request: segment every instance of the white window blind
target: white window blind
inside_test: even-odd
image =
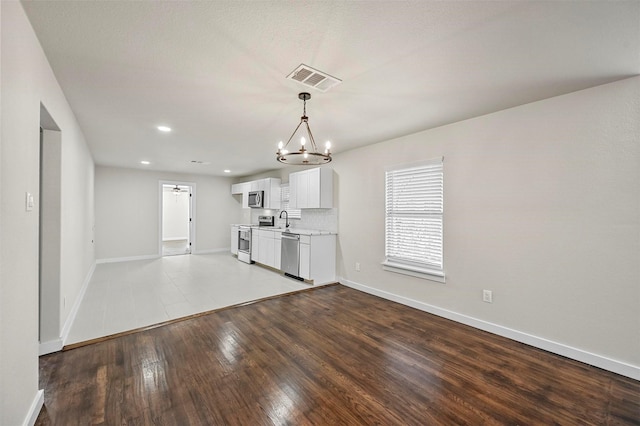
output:
[[[385,260],[385,269],[397,272],[409,271],[411,275],[432,275],[443,278],[443,159],[439,158],[418,165],[386,172],[386,189]]]
[[[289,184],[281,184],[281,210],[286,210],[288,214],[289,219],[301,219],[301,209],[289,209],[290,191]]]

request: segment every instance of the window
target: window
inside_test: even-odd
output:
[[[290,188],[289,184],[281,184],[281,211],[286,209],[289,219],[301,219],[301,209],[289,209],[290,192]]]
[[[439,158],[400,169],[387,170],[385,181],[386,189],[385,260],[382,267],[386,270],[444,282],[443,255],[443,159]]]

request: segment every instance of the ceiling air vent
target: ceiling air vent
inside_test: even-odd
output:
[[[322,92],[325,92],[331,88],[341,83],[342,81],[325,73],[303,64],[301,64],[292,72],[287,77],[287,79],[294,80],[307,86],[312,87]]]

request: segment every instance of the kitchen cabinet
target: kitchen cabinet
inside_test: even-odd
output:
[[[282,240],[281,242],[282,233],[280,232],[274,232],[274,241],[273,245],[274,251],[274,258],[273,267],[278,270],[282,269],[281,266],[281,246]]]
[[[333,208],[333,170],[330,168],[314,168],[292,173],[289,175],[290,195],[290,208],[297,209],[324,208]]]
[[[260,243],[258,261],[263,264],[274,268],[275,257],[274,250],[274,240],[272,231],[260,231],[260,237],[259,235]]]
[[[264,191],[263,204],[263,209],[280,209],[281,203],[280,198],[281,200],[281,179],[277,178],[265,178],[258,180],[238,183],[231,185],[231,194],[235,195],[242,194],[242,208],[249,208],[248,203],[248,193],[254,191]]]
[[[252,259],[256,262],[276,269],[280,269],[281,232],[277,231],[262,229],[254,229],[252,231],[252,240],[253,244],[252,249]]]
[[[275,178],[266,178],[259,181],[260,189],[264,191],[264,202],[263,204],[265,209],[280,209],[281,205],[281,179]]]
[[[245,188],[245,183],[235,183],[237,184],[232,184],[231,189],[231,194],[234,195],[241,195],[246,191]]]
[[[335,282],[336,254],[336,237],[334,234],[324,235],[300,235],[300,263],[299,265],[300,277],[309,280],[313,280],[314,284],[325,284]]]
[[[237,255],[238,253],[238,239],[239,227],[236,225],[232,225],[231,228],[230,242],[231,242],[230,250],[232,254]]]
[[[248,194],[250,187],[248,182],[244,182],[240,183],[232,184],[231,189],[231,195],[241,195],[242,208],[248,208]]]
[[[307,244],[300,242],[299,251],[300,255],[299,262],[299,269],[300,277],[307,279],[311,279],[310,266],[310,255],[311,251],[310,248],[310,244]]]
[[[252,228],[251,233],[251,259],[252,261],[261,263],[259,260],[260,243],[259,230]]]

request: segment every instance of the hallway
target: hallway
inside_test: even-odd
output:
[[[100,264],[96,267],[66,341],[65,346],[163,322],[190,315],[263,298],[309,288],[310,285],[284,277],[274,271],[240,262],[226,251],[218,254],[174,256],[148,260]]]

